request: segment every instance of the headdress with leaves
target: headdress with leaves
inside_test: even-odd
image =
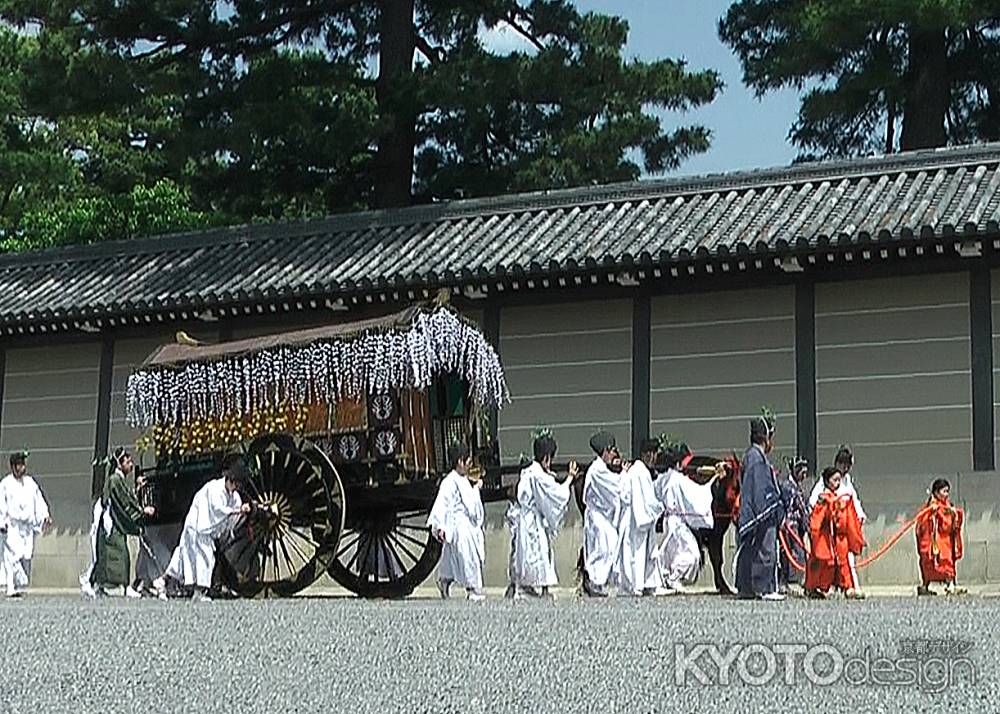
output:
[[[658,437],[660,448],[664,450],[676,448],[682,444],[682,440],[674,435],[665,433],[661,433]]]
[[[546,427],[542,427],[532,432],[531,437],[532,442],[542,438],[553,438],[554,436],[553,432],[550,428]]]
[[[761,417],[766,425],[769,434],[773,434],[776,427],[776,416],[772,408],[767,405],[761,406]]]
[[[661,433],[659,439],[661,450],[666,453],[670,454],[679,461],[684,460],[688,455],[692,454],[690,447],[679,437],[672,435]]]

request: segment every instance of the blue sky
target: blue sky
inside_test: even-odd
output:
[[[734,55],[719,39],[716,30],[717,22],[732,2],[725,0],[576,0],[576,5],[583,11],[589,10],[621,16],[629,21],[630,33],[627,51],[630,57],[649,59],[666,57],[686,60],[692,69],[713,68],[720,72],[725,84],[722,94],[710,105],[686,114],[670,113],[663,116],[666,126],[694,123],[703,124],[713,131],[712,146],[708,152],[690,159],[671,175],[701,174],[784,165],[791,162],[797,152],[787,141],[788,131],[797,114],[799,94],[793,90],[771,93],[759,100],[742,84],[740,67]]]

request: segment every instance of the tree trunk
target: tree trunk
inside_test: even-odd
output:
[[[416,104],[413,84],[412,67],[415,46],[414,13],[414,0],[380,0],[379,34],[380,38],[379,73],[376,83],[376,96],[380,117],[384,124],[378,143],[374,164],[375,192],[374,203],[381,208],[410,205],[415,144]]]
[[[982,111],[982,115],[977,127],[977,135],[980,140],[993,142],[1000,139],[1000,90],[993,81],[986,86],[986,103]],[[995,76],[990,76],[993,80]]]
[[[897,106],[895,101],[891,96],[887,96],[887,115],[885,153],[886,155],[894,153],[895,148],[895,133],[896,111]]]
[[[908,150],[944,146],[947,141],[945,119],[950,101],[950,84],[948,74],[947,49],[945,33],[941,28],[932,29],[911,27],[909,33],[908,66],[904,82],[906,95],[903,110],[903,122],[900,143],[901,150]]]

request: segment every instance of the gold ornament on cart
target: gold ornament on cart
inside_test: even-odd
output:
[[[136,443],[137,450],[144,451],[154,448],[157,454],[168,454],[189,455],[226,449],[263,434],[272,433],[300,433],[304,431],[311,412],[317,409],[317,405],[307,405],[293,406],[285,403],[273,408],[261,409],[249,415],[229,414],[219,418],[196,419],[177,425],[157,424],[139,438]]]

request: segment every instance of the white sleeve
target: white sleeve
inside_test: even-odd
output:
[[[643,527],[652,523],[662,514],[664,509],[657,496],[654,489],[654,483],[646,466],[639,461],[631,467],[627,479],[632,484],[631,503],[632,516],[638,526]]]
[[[35,521],[34,525],[36,529],[40,529],[50,514],[48,506],[43,496],[40,488],[35,484],[34,505],[34,515]]]
[[[205,501],[208,512],[206,515],[209,526],[209,530],[213,531],[227,520],[232,515],[239,512],[239,507],[234,508],[230,506],[225,488],[219,493],[210,490]]]
[[[548,476],[540,478],[533,478],[532,483],[535,506],[541,514],[549,532],[555,532],[561,527],[571,496],[569,483],[565,482],[561,484],[556,481],[554,477]]]
[[[863,522],[866,521],[866,515],[861,503],[861,500],[855,488],[852,483],[845,484],[845,491],[851,495],[855,510],[859,520]]]
[[[0,527],[9,527],[9,520],[8,497],[8,491],[5,480],[0,481]]]
[[[617,495],[622,507],[626,508],[631,505],[634,494],[634,490],[636,478],[636,474],[627,472],[622,472],[617,479]]]
[[[457,497],[455,507],[460,507],[464,510],[466,515],[473,524],[479,523],[481,525],[484,514],[483,506],[479,490],[464,476],[458,476],[461,480],[456,482],[457,490]]]
[[[471,487],[473,500],[471,506],[471,511],[468,516],[474,527],[481,529],[485,527],[485,510],[479,490],[475,486]]]
[[[442,481],[427,521],[428,526],[444,532],[446,541],[449,537],[451,515],[454,499],[454,484],[449,474]]]
[[[815,507],[823,490],[823,482],[822,478],[817,478],[808,500],[808,509],[810,513]]]

